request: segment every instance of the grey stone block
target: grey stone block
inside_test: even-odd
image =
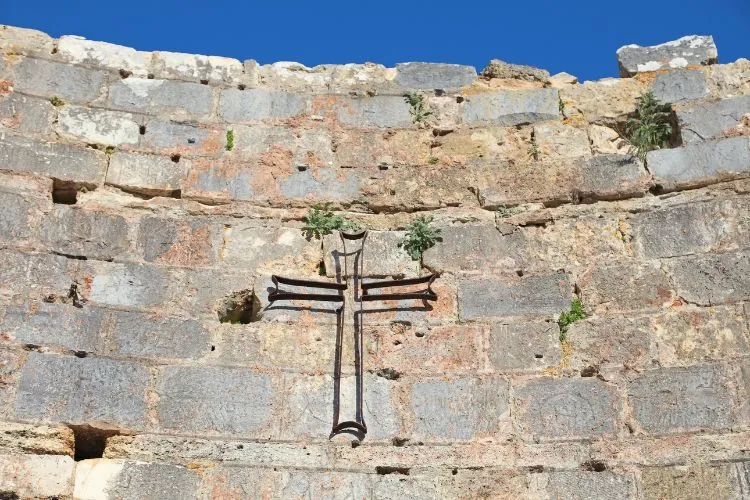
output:
[[[722,498],[740,498],[737,491],[733,491],[730,476],[730,466],[723,464],[714,465],[702,464],[692,464],[687,466],[671,467],[652,467],[646,468],[641,472],[643,495],[646,500],[653,500],[685,498],[711,498],[715,499]]]
[[[619,406],[614,389],[600,380],[593,378],[571,379],[558,379],[544,378],[531,381],[514,388],[514,413],[518,430],[527,438],[535,438],[540,437],[550,439],[591,438],[607,435],[613,435],[615,431]]]
[[[482,71],[482,77],[490,79],[494,78],[507,79],[513,79],[531,81],[548,82],[550,78],[549,71],[531,66],[513,64],[497,59],[492,59]]]
[[[736,421],[732,395],[729,391],[729,381],[720,367],[708,365],[685,368],[673,368],[646,372],[631,383],[628,388],[628,399],[636,420],[641,427],[651,434],[660,434],[708,429],[720,430],[730,428]]]
[[[170,194],[180,189],[187,172],[191,164],[190,160],[182,158],[175,162],[170,157],[132,153],[117,152],[111,155],[109,167],[107,171],[105,183],[125,189],[149,195]]]
[[[219,117],[229,122],[244,122],[276,118],[289,118],[303,114],[308,110],[309,104],[305,97],[297,94],[273,90],[257,89],[251,89],[242,91],[237,89],[225,89],[221,92],[218,112]]]
[[[320,241],[315,239],[308,241],[299,228],[277,227],[260,227],[243,224],[237,224],[225,229],[222,236],[223,248],[222,261],[223,265],[235,268],[239,267],[257,272],[261,270],[284,270],[285,275],[295,270],[298,275],[310,272],[318,263],[320,259]]]
[[[727,139],[712,140],[699,143],[689,144],[681,148],[657,150],[647,153],[647,164],[649,169],[666,190],[706,185],[742,175],[747,175],[750,171],[750,137],[732,137]]]
[[[113,111],[72,106],[65,106],[60,109],[58,117],[57,130],[63,136],[84,142],[112,146],[116,146],[137,144],[139,139],[139,127],[132,114]]]
[[[52,123],[56,113],[55,109],[48,99],[37,98],[16,93],[12,93],[0,102],[0,125],[26,135],[50,136],[52,132]]]
[[[59,38],[57,46],[58,57],[71,63],[101,67],[117,71],[122,70],[130,71],[133,75],[145,77],[148,73],[151,63],[152,54],[148,52],[137,51],[132,48],[105,42],[87,40],[83,37],[67,35]]]
[[[3,295],[7,297],[19,296],[24,297],[33,297],[40,300],[50,294],[66,297],[71,285],[76,277],[79,261],[50,254],[37,254],[16,252],[4,248],[0,253],[0,281]]]
[[[652,340],[654,334],[651,317],[595,317],[573,323],[567,333],[567,341],[570,348],[570,366],[575,369],[581,369],[594,366],[604,368],[625,366],[629,368],[644,367],[648,366],[657,355],[652,350]]]
[[[239,60],[223,57],[167,52],[154,52],[153,65],[156,78],[172,78],[183,79],[198,82],[203,81],[223,83],[232,83],[239,80],[243,75],[243,65]]]
[[[91,270],[93,277],[89,299],[95,302],[109,305],[131,307],[154,307],[160,305],[166,300],[167,277],[163,269],[152,266],[132,264],[98,263]]]
[[[77,463],[75,486],[73,498],[85,499],[102,498],[124,498],[136,500],[191,498],[198,498],[198,488],[200,481],[197,473],[189,468],[161,463],[150,463],[127,460],[100,460],[87,460]]]
[[[640,72],[653,71],[670,68],[681,68],[691,65],[704,65],[713,64],[718,61],[718,53],[712,37],[692,35],[658,45],[644,47],[636,45],[623,46],[617,50],[617,56],[621,77],[628,77]]]
[[[0,164],[6,169],[22,172],[29,172],[62,180],[97,185],[102,181],[106,167],[106,154],[94,150],[63,144],[49,143],[0,132]]]
[[[380,496],[373,496],[373,486],[378,476],[367,474],[336,471],[332,472],[310,471],[290,470],[292,471],[283,471],[276,475],[274,488],[279,498],[301,498],[305,497],[318,499],[333,500],[377,498],[384,498]]]
[[[489,333],[489,348],[488,355],[490,363],[495,371],[514,370],[538,370],[550,366],[556,366],[561,358],[561,348],[559,340],[560,331],[557,323],[551,321],[535,323],[493,324]]]
[[[161,151],[165,150],[182,152],[192,155],[203,156],[215,155],[224,149],[225,130],[214,130],[186,123],[180,123],[156,119],[150,119],[145,122],[146,132],[140,137],[139,148],[144,149]]]
[[[448,91],[458,89],[473,82],[477,75],[475,67],[455,64],[411,62],[397,64],[395,81],[398,85],[410,89],[425,90],[440,89]]]
[[[260,434],[268,435],[273,411],[274,396],[271,381],[268,375],[232,368],[196,366],[169,366],[164,368],[158,383],[160,398],[157,410],[161,429],[182,432],[198,432],[208,434],[235,434],[239,435]]]
[[[97,421],[140,430],[145,426],[147,389],[149,381],[149,371],[144,367],[128,362],[97,358],[83,358],[31,352],[21,374],[15,406],[16,418],[80,423]]]
[[[651,85],[651,90],[656,98],[663,103],[677,103],[689,100],[704,99],[708,94],[708,89],[705,72],[699,70],[676,70],[658,74]]]
[[[233,130],[234,134],[234,151],[258,160],[261,165],[267,164],[269,160],[275,156],[290,156],[291,162],[290,167],[317,167],[332,166],[334,162],[333,148],[331,135],[325,131],[319,130],[299,130],[277,126],[234,126]]]
[[[149,216],[143,218],[139,223],[137,239],[137,246],[138,252],[146,262],[157,262],[170,265],[189,266],[204,266],[212,264],[217,260],[222,234],[223,226],[213,223],[209,220],[197,218],[181,220],[170,218]]]
[[[401,96],[376,96],[364,98],[341,98],[334,107],[335,115],[344,126],[359,128],[399,128],[411,127],[413,120],[409,106]]]
[[[26,306],[14,306],[7,309],[1,328],[6,333],[16,340],[29,344],[51,346],[61,346],[75,351],[96,352],[101,352],[102,342],[100,336],[103,314],[101,309],[88,306],[81,308],[75,307],[71,304],[52,304],[41,302],[36,302]]]
[[[619,499],[637,498],[637,492],[636,481],[633,475],[620,474],[607,471],[599,472],[577,471],[560,471],[556,472],[543,474],[538,477],[532,476],[532,481],[536,480],[544,485],[540,484],[540,489],[545,489],[550,498],[557,499],[567,498],[580,500]]]
[[[408,253],[399,245],[406,233],[402,231],[368,231],[365,252],[361,255],[363,262],[357,257],[357,264],[364,263],[364,276],[369,277],[373,276],[388,277],[394,276],[413,277],[418,276],[420,268],[419,261],[412,260]],[[325,256],[326,272],[329,277],[352,275],[355,263],[355,255],[350,255],[345,259],[342,240],[338,233],[324,236],[323,243],[323,251]],[[347,253],[357,252],[362,249],[359,241],[348,241],[346,245]],[[348,268],[345,270],[345,260],[348,261]]]
[[[5,25],[0,25],[0,49],[8,53],[15,54],[50,54],[53,48],[53,44],[54,40],[47,34],[36,30]]]
[[[211,87],[194,83],[151,79],[130,78],[117,81],[109,90],[108,101],[112,106],[126,110],[151,114],[166,114],[178,117],[201,118],[207,118],[211,113],[213,102],[213,92]]]
[[[128,240],[128,225],[125,219],[121,216],[100,211],[94,211],[84,210],[63,205],[55,205],[51,213],[43,219],[39,234],[39,238],[42,243],[54,251],[65,255],[82,256],[102,260],[112,260],[125,254],[129,251],[130,244]]]
[[[56,97],[66,102],[88,103],[95,100],[100,96],[105,78],[104,72],[38,59],[25,58],[13,68],[14,78],[14,89],[21,92],[50,98]]]
[[[132,312],[121,312],[114,312],[114,320],[112,328],[112,351],[118,355],[163,358],[198,359],[209,354],[211,350],[211,334],[196,320]]]
[[[28,198],[22,195],[0,191],[0,205],[3,209],[0,213],[0,240],[4,240],[10,242],[16,242],[21,239],[29,238],[34,233],[29,226],[30,220],[30,214],[34,205]]]
[[[560,312],[569,308],[572,295],[572,288],[569,277],[566,273],[541,276],[530,276],[515,280],[477,279],[463,280],[459,282],[458,297],[461,318],[470,320],[485,317],[520,316],[557,316]]]
[[[750,251],[740,251],[742,252],[705,255],[688,256],[672,259],[665,264],[675,283],[679,295],[689,302],[701,305],[712,305],[747,300],[750,296]]]
[[[509,430],[509,391],[508,382],[503,379],[477,379],[461,378],[449,380],[438,379],[415,382],[412,388],[411,402],[415,418],[415,435],[425,439],[436,440],[465,440],[496,435],[501,432]]]
[[[651,177],[646,171],[640,161],[630,155],[609,154],[607,155],[598,155],[586,161],[581,165],[583,180],[582,184],[578,187],[584,197],[590,196],[596,199],[616,199],[627,198],[641,195],[647,191],[651,184]]]
[[[489,124],[504,126],[510,126],[541,121],[560,119],[558,90],[550,88],[529,90],[507,91],[474,95],[467,97],[461,112],[463,122],[470,125]]]
[[[690,107],[681,107],[676,110],[677,117],[683,143],[690,144],[719,137],[733,127],[739,124],[743,115],[750,114],[750,96],[743,96],[724,99],[715,102],[700,104]]]
[[[0,458],[0,490],[6,497],[15,498],[71,498],[73,478],[76,464],[71,456],[3,454]]]
[[[654,263],[643,263],[636,261],[631,261],[594,267],[584,274],[579,283],[582,291],[581,295],[584,305],[592,310],[602,310],[608,312],[620,312],[647,309],[658,309],[670,304],[675,297],[672,284],[666,272]]]

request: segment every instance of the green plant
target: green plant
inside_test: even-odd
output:
[[[430,157],[428,161],[429,164],[431,165],[435,165],[439,162],[439,158],[435,157]]]
[[[433,221],[433,216],[424,216],[415,219],[407,227],[407,233],[404,238],[398,245],[402,247],[407,251],[413,260],[418,261],[424,251],[433,246],[438,242],[443,240],[440,236],[441,229],[429,226]]]
[[[561,312],[558,322],[560,333],[559,339],[561,343],[567,339],[567,333],[570,325],[575,322],[586,318],[587,316],[583,308],[582,302],[580,298],[576,298],[571,301],[570,311]]]
[[[500,205],[496,210],[497,216],[500,218],[505,218],[524,212],[523,208],[518,206],[514,206]]]
[[[65,104],[63,100],[62,100],[56,96],[53,96],[49,101],[53,106],[58,107],[62,106]]]
[[[538,160],[541,153],[541,150],[538,145],[534,142],[532,142],[529,148],[527,153],[529,158],[531,158],[535,160]]]
[[[427,110],[423,95],[415,92],[409,93],[404,97],[405,102],[409,104],[411,108],[410,110],[412,117],[414,123],[421,123],[425,122],[428,116],[432,115],[432,112]]]
[[[671,110],[670,106],[660,103],[650,91],[643,94],[636,99],[635,116],[627,121],[626,130],[627,138],[631,144],[631,153],[644,160],[647,152],[653,150],[665,147],[672,131],[672,127],[669,122]]]
[[[226,133],[226,140],[225,149],[228,151],[232,151],[234,146],[234,134],[232,129],[228,129]]]
[[[331,203],[317,203],[309,210],[305,220],[306,225],[302,229],[308,238],[319,238],[341,228],[345,221],[341,216],[334,214],[330,207]]]
[[[559,102],[558,107],[560,114],[562,114],[564,113],[565,105],[561,97],[557,97],[559,98]]]
[[[115,151],[115,147],[113,146],[106,146],[105,150],[105,154],[110,155]]]
[[[344,220],[340,227],[338,229],[342,231],[351,233],[355,233],[359,232],[363,230],[363,228],[360,224],[355,221]]]

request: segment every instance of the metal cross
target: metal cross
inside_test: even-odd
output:
[[[273,275],[272,280],[275,286],[268,294],[269,303],[282,300],[298,300],[336,302],[341,304],[336,310],[337,319],[334,379],[333,424],[329,438],[344,433],[353,435],[360,440],[364,439],[367,432],[363,409],[363,350],[362,346],[363,318],[363,303],[372,301],[409,300],[436,301],[438,296],[430,287],[438,275],[432,274],[418,278],[394,280],[386,280],[364,283],[362,279],[364,272],[364,247],[367,236],[367,230],[356,233],[339,232],[344,250],[344,273],[337,273],[337,282],[330,282],[296,279]],[[354,419],[339,421],[340,405],[340,386],[342,362],[343,322],[346,301],[344,291],[348,289],[348,258],[351,254],[355,257],[351,275],[354,294],[353,299],[355,304],[353,308],[356,393],[356,409]],[[386,288],[413,287],[423,285],[421,289],[392,293],[372,293],[372,291]],[[329,293],[311,293],[304,291],[296,291],[280,288],[285,285],[292,287],[302,287],[329,291]],[[350,253],[346,249],[346,242],[361,240],[360,249]]]

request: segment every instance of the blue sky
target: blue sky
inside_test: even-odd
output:
[[[583,80],[617,75],[615,49],[626,44],[652,45],[690,34],[713,34],[718,47],[720,62],[729,62],[741,57],[750,58],[750,0],[629,0],[610,2],[600,0],[451,2],[378,0],[373,2],[353,1],[204,1],[33,0],[0,0],[0,23],[39,29],[56,37],[67,33],[148,50],[163,50],[255,59],[259,62],[297,61],[307,65],[372,61],[390,66],[405,61],[447,62],[473,65],[480,71],[491,58],[546,68],[552,73],[567,71]]]

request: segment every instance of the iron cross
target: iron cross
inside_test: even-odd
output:
[[[337,272],[336,282],[329,282],[288,278],[276,275],[271,276],[275,288],[269,291],[268,298],[269,304],[284,300],[322,301],[340,303],[336,311],[336,345],[334,375],[333,425],[329,438],[344,433],[353,435],[360,440],[364,439],[367,432],[363,408],[363,342],[362,342],[364,302],[395,300],[411,300],[436,301],[438,296],[430,287],[438,275],[432,274],[418,278],[394,280],[386,280],[364,283],[362,279],[364,275],[364,248],[367,235],[367,230],[356,233],[339,232],[343,247],[344,273]],[[348,288],[348,277],[352,279],[354,310],[353,320],[354,328],[354,345],[356,398],[354,419],[340,421],[340,387],[342,363],[342,349],[346,298],[344,293]],[[347,253],[346,242],[361,241],[359,249]],[[409,287],[408,291],[385,293],[371,293],[379,289],[396,289]],[[285,289],[281,286],[315,289],[315,292]],[[349,274],[348,259],[351,255],[354,259],[352,271]]]

